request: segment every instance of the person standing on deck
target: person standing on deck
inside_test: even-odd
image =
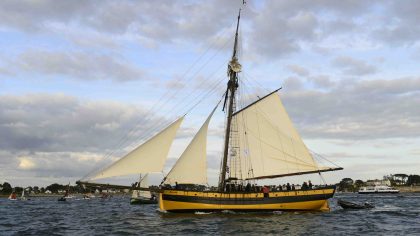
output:
[[[264,193],[264,197],[269,197],[269,188],[266,186],[265,185],[262,189],[263,193]]]

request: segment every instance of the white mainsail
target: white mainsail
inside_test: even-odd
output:
[[[150,191],[133,190],[132,197],[132,198],[136,198],[140,197],[150,199],[152,197]],[[148,180],[148,174],[147,174],[142,177],[144,178],[140,178],[139,182],[138,187],[144,188],[148,188],[149,187]]]
[[[166,128],[150,139],[105,169],[98,173],[93,177],[90,180],[119,176],[142,173],[161,172],[168,154],[170,147],[181,124],[184,117],[181,117]]]
[[[274,92],[234,114],[234,120],[237,122],[239,141],[242,172],[234,176],[240,179],[245,179],[275,176],[319,170],[319,167],[305,145],[292,123],[277,93]],[[245,168],[252,168],[251,171],[244,171]]]
[[[207,160],[206,156],[207,136],[208,126],[212,116],[214,113],[217,106],[216,106],[199,130],[173,167],[165,178],[164,183],[167,184],[174,184],[175,182],[189,184],[207,184]]]

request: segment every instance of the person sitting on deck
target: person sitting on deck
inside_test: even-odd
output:
[[[308,188],[311,189],[313,188],[313,186],[310,180],[308,180]]]
[[[287,191],[290,191],[291,189],[291,187],[289,183],[287,183],[286,188]]]
[[[264,193],[264,197],[269,197],[269,188],[266,186],[265,185],[262,189],[263,193]]]
[[[295,185],[293,184],[292,183],[291,190],[295,190]]]

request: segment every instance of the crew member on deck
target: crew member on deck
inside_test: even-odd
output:
[[[264,193],[264,197],[269,197],[269,188],[266,186],[265,185],[262,189],[263,193]]]
[[[310,180],[308,180],[308,188],[311,189],[313,188],[313,186]]]
[[[250,192],[251,190],[251,184],[248,182],[245,188],[246,193],[247,192]]]
[[[307,182],[303,182],[301,189],[303,190],[307,190],[308,189],[308,185]]]

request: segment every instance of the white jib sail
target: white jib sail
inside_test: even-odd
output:
[[[184,117],[181,117],[156,135],[108,167],[97,174],[92,178],[90,180],[119,176],[142,173],[161,172],[168,154],[170,147],[181,124]]]
[[[241,179],[270,176],[309,171],[320,170],[292,123],[277,93],[273,93],[235,114],[235,118],[237,123],[239,140],[241,164],[242,167],[241,176],[235,176]]]
[[[164,183],[169,184],[174,184],[175,182],[187,184],[207,184],[207,163],[206,152],[207,136],[208,126],[212,116],[214,113],[217,106],[216,106],[209,116],[205,122],[201,127],[188,146],[177,161],[166,177]]]
[[[133,190],[132,198],[136,198],[140,197],[149,199],[151,198],[151,194],[150,191]],[[138,186],[143,188],[147,188],[149,187],[148,180],[148,174],[147,174],[140,178]]]

